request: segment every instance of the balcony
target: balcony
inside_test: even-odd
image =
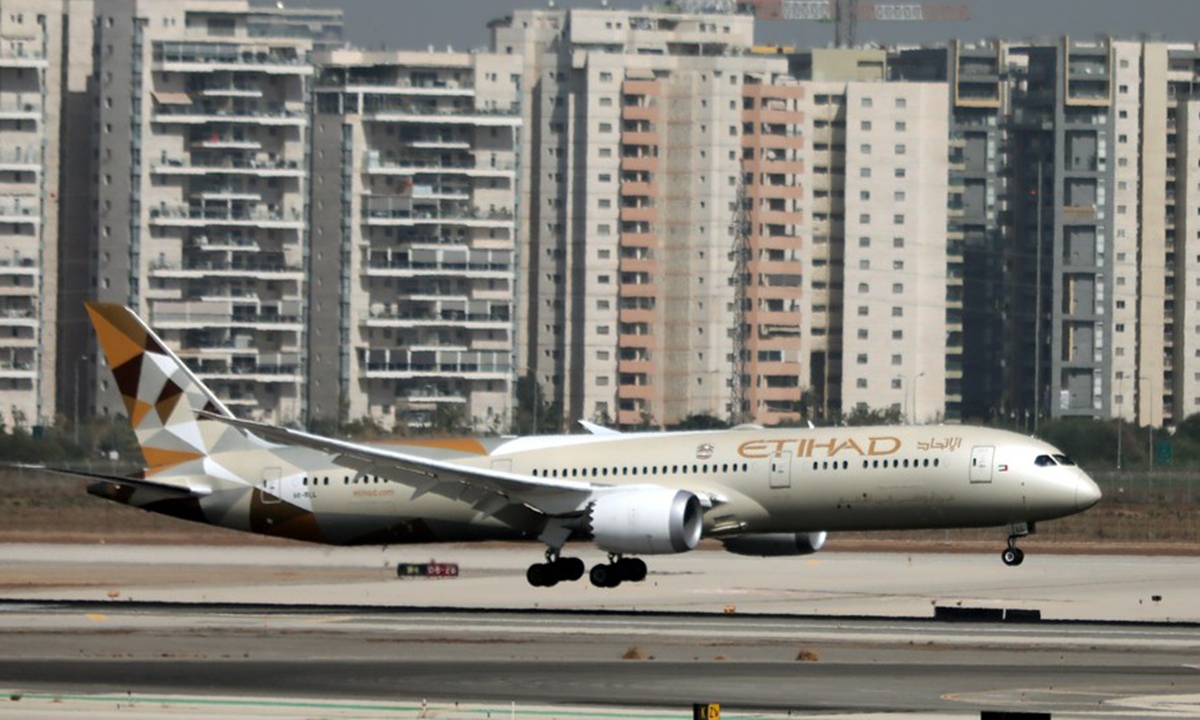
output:
[[[37,48],[18,48],[6,43],[4,47],[0,48],[0,68],[35,69],[44,70],[48,68],[48,62],[43,51]]]
[[[443,309],[439,310],[432,308],[423,309],[377,308],[360,313],[360,323],[368,327],[377,328],[439,327],[445,326],[458,327],[466,329],[506,329],[512,326],[507,304],[501,302],[500,306],[505,312],[496,311],[489,313],[471,313],[464,310]]]
[[[519,127],[522,123],[519,113],[514,110],[491,110],[475,108],[449,108],[419,104],[402,104],[392,107],[379,107],[366,110],[363,114],[364,121],[425,124],[462,125],[485,127]]]
[[[22,172],[39,173],[42,168],[42,161],[40,149],[28,145],[28,147],[8,147],[0,148],[0,172]]]
[[[151,225],[189,227],[226,226],[242,226],[269,229],[303,230],[306,224],[305,217],[296,209],[285,209],[273,211],[255,208],[247,209],[220,207],[201,208],[179,205],[161,205],[150,210],[150,221]]]
[[[448,163],[420,160],[401,160],[381,159],[376,152],[367,152],[363,159],[363,168],[366,173],[373,175],[397,176],[436,175],[462,175],[468,177],[506,177],[511,178],[515,176],[516,166],[514,162],[502,162],[482,167],[473,162]]]
[[[511,227],[515,221],[511,209],[505,208],[483,211],[470,206],[464,207],[460,203],[446,207],[429,206],[421,203],[422,199],[437,199],[409,196],[384,196],[364,195],[363,200],[363,223],[369,225],[386,226],[459,225],[469,227]]]
[[[17,120],[40,121],[42,117],[42,108],[40,104],[40,98],[37,103],[19,99],[15,101],[0,101],[0,120]]]
[[[21,224],[28,224],[37,225],[41,223],[41,214],[42,210],[40,202],[32,196],[0,196],[0,223]]]
[[[196,163],[185,159],[168,157],[164,155],[157,164],[152,164],[149,171],[153,174],[164,175],[239,175],[261,177],[274,177],[303,178],[307,173],[297,160],[283,160],[272,158],[261,159],[255,158],[226,157],[215,163]]]
[[[186,73],[225,72],[256,72],[279,75],[313,75],[313,66],[293,48],[280,48],[267,44],[247,43],[175,42],[155,43],[152,64],[153,71]]]
[[[469,255],[461,252],[462,258],[439,256],[437,251],[424,251],[426,257],[422,257],[422,249],[415,249],[411,251],[374,251],[369,254],[366,275],[380,277],[411,277],[449,275],[468,278],[480,278],[509,279],[514,271],[510,262],[498,262],[487,256],[487,251],[471,251]],[[510,255],[505,251],[504,256]]]
[[[185,124],[200,125],[213,123],[232,124],[249,124],[269,126],[283,126],[302,127],[307,125],[308,121],[306,114],[301,110],[280,109],[240,113],[221,108],[180,104],[166,104],[157,106],[151,117],[151,122],[167,124]]]
[[[291,265],[280,263],[256,262],[234,262],[189,260],[182,263],[156,262],[151,264],[150,273],[152,277],[167,279],[194,279],[210,277],[252,278],[266,280],[291,280],[299,282],[304,280],[303,268],[299,265]]]

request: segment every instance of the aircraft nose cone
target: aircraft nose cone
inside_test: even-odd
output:
[[[1076,483],[1075,495],[1076,505],[1077,509],[1082,511],[1091,507],[1101,500],[1102,495],[1101,491],[1094,481],[1086,476],[1082,476]]]

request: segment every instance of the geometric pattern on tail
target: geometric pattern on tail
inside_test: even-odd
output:
[[[146,461],[148,476],[207,456],[216,451],[248,447],[248,442],[240,432],[223,423],[198,417],[197,411],[228,416],[228,411],[190,372],[186,367],[131,311],[120,305],[87,302],[87,309]]]

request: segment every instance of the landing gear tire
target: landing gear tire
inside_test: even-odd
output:
[[[1010,547],[1001,552],[1001,558],[1005,565],[1012,567],[1021,565],[1024,559],[1024,552],[1020,549],[1016,547]]]
[[[536,563],[529,566],[526,575],[527,580],[531,586],[538,587],[551,587],[557,584],[559,579],[557,575],[554,571],[554,565],[550,563]]]
[[[645,562],[638,558],[622,558],[610,556],[610,563],[594,565],[589,574],[592,584],[598,587],[611,588],[617,587],[622,581],[639,582],[645,580],[648,570]]]
[[[578,558],[564,558],[558,557],[543,563],[536,563],[529,566],[526,575],[528,583],[535,587],[553,587],[559,582],[566,582],[579,580],[584,574],[586,567],[582,560]]]
[[[582,560],[578,558],[559,558],[553,562],[553,567],[557,578],[561,581],[576,581],[582,578],[586,570],[586,566]]]
[[[591,568],[589,575],[589,579],[594,586],[602,588],[615,588],[620,584],[621,578],[618,572],[615,564],[597,564]]]
[[[640,582],[644,580],[647,574],[648,570],[646,563],[640,559],[636,558],[624,558],[617,561],[616,565],[622,579],[632,582]]]

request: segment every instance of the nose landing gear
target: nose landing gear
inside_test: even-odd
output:
[[[1021,565],[1024,559],[1024,553],[1021,549],[1017,547],[1017,540],[1035,532],[1036,528],[1033,524],[1025,523],[1017,523],[1009,526],[1008,531],[1009,532],[1006,549],[1002,551],[1001,556],[1002,562],[1006,565],[1012,567]]]

